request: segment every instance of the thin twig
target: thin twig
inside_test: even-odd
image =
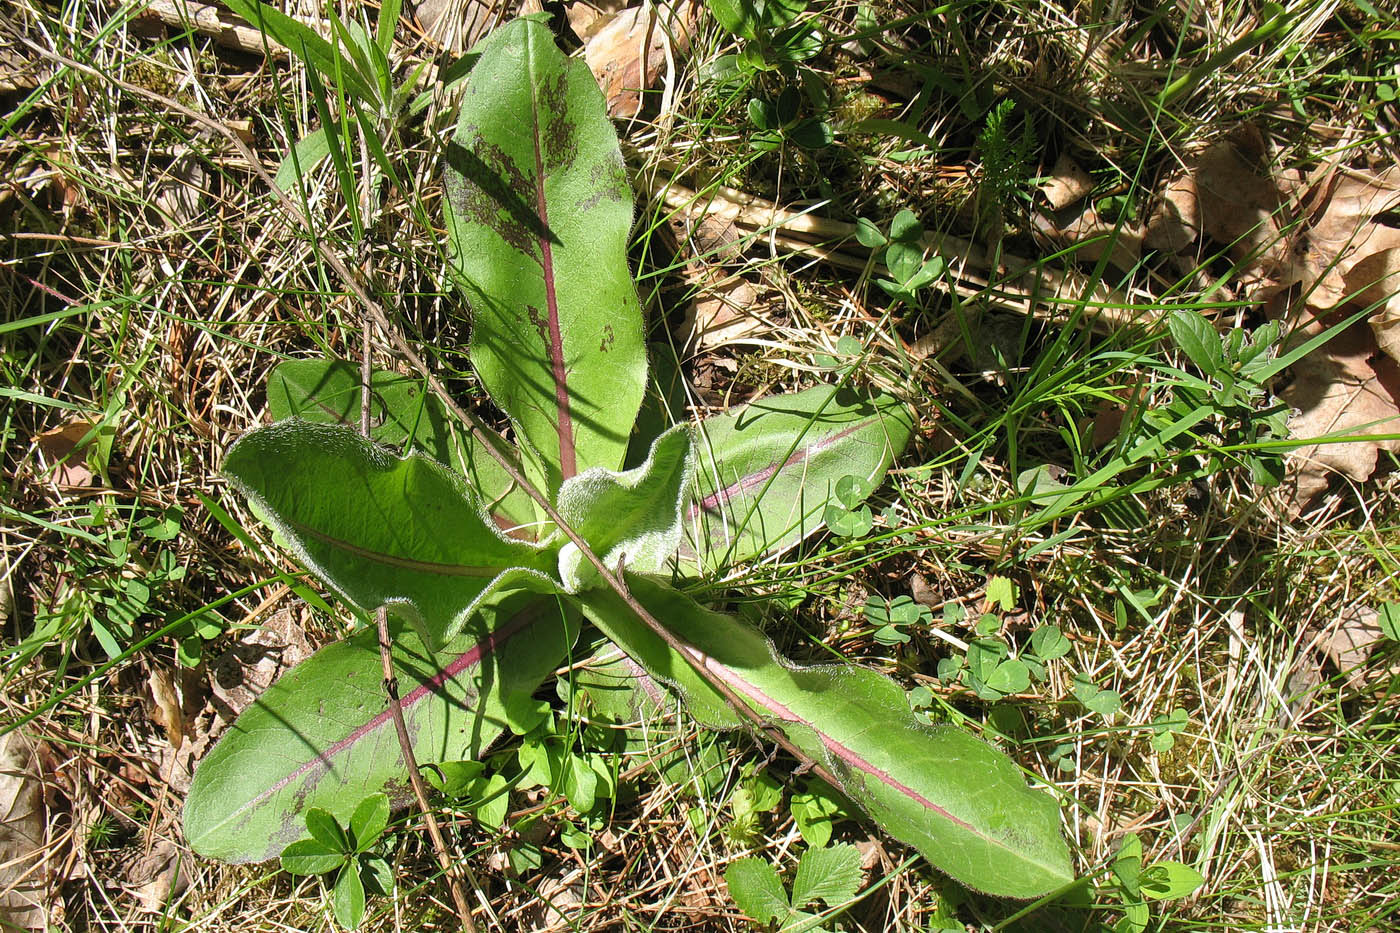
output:
[[[619,575],[610,570],[548,500],[497,445],[483,421],[460,406],[339,257],[328,249],[320,238],[312,238],[312,246],[324,263],[338,276],[405,361],[427,382],[430,388],[460,421],[469,426],[474,436],[522,490],[539,504],[547,517],[571,541],[630,610],[752,726],[797,759],[800,765],[834,786],[840,786],[830,771],[793,744],[776,724],[767,721],[713,671],[654,616],[632,594]],[[64,66],[99,79],[188,117],[226,139],[287,211],[309,224],[296,201],[280,188],[255,154],[229,127],[156,92],[129,83],[43,47],[21,36],[20,41]]]
[[[389,630],[387,609],[380,605],[375,614],[379,647],[383,673],[383,686],[392,720],[417,806],[422,815],[440,868],[445,876],[462,928],[467,933],[478,933],[457,865],[450,853],[428,798],[405,721],[392,654],[392,640]],[[362,347],[360,429],[363,436],[368,439],[371,432],[372,376],[372,328],[366,320]],[[475,878],[471,878],[473,887],[480,890]],[[470,875],[470,869],[463,863],[462,868]]]

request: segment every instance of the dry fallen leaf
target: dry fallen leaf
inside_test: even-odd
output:
[[[45,895],[45,815],[38,749],[22,732],[12,731],[0,737],[0,927],[27,930],[44,930],[46,925],[44,905]]]
[[[189,887],[191,880],[188,870],[189,861],[172,842],[162,840],[155,845],[150,852],[129,862],[124,871],[126,880],[134,890],[134,895],[143,910],[150,913],[166,913],[169,904]]]
[[[714,349],[756,334],[764,327],[763,321],[751,312],[758,300],[757,292],[751,283],[739,276],[724,277],[721,273],[707,272],[702,279],[704,283],[693,304],[693,313],[681,327],[681,336],[692,349]]]
[[[1093,188],[1093,179],[1066,150],[1059,155],[1048,179],[1039,186],[1051,210],[1058,211],[1084,198]]]
[[[1367,679],[1366,666],[1375,644],[1383,640],[1383,630],[1380,624],[1378,611],[1372,607],[1358,604],[1346,608],[1333,624],[1319,634],[1320,647],[1345,678],[1349,689],[1362,689]]]
[[[1314,199],[1319,202],[1313,209],[1313,219],[1295,239],[1291,252],[1302,266],[1309,305],[1327,310],[1346,302],[1357,303],[1360,298],[1353,293],[1372,284],[1363,280],[1364,272],[1351,276],[1354,267],[1378,253],[1400,247],[1400,231],[1376,222],[1378,216],[1400,205],[1400,166],[1375,176],[1330,168],[1319,170],[1312,182]]]
[[[673,70],[676,56],[688,49],[694,22],[696,4],[684,4],[677,11],[662,4],[648,4],[619,12],[587,40],[584,51],[585,60],[604,92],[609,114],[615,118],[630,119],[642,109],[642,92],[652,87],[658,78],[663,64],[669,63]],[[643,68],[643,44],[646,44],[645,64]],[[662,113],[668,109],[663,101]]]
[[[1370,329],[1358,323],[1292,366],[1293,382],[1280,396],[1296,413],[1288,423],[1292,436],[1304,439],[1335,433],[1354,435],[1379,435],[1400,432],[1400,366],[1380,353]],[[1359,483],[1368,479],[1377,467],[1380,450],[1400,451],[1400,440],[1380,438],[1310,445],[1292,452],[1288,462],[1288,478],[1282,490],[1283,504],[1287,512],[1296,515],[1310,500],[1327,488],[1330,478],[1337,473]]]
[[[86,462],[83,452],[96,438],[95,426],[93,422],[85,420],[74,420],[36,436],[34,441],[44,455],[48,466],[57,466],[52,477],[59,486],[91,486],[96,478]]]
[[[214,660],[210,666],[210,685],[220,716],[230,723],[283,673],[293,667],[312,653],[312,647],[296,614],[290,609],[281,609],[274,613],[265,624],[249,634],[239,643]]]
[[[172,672],[168,668],[158,667],[149,672],[148,684],[154,704],[153,718],[164,730],[171,746],[178,749],[185,739],[185,718],[182,706],[182,697]]]
[[[1196,242],[1201,230],[1199,198],[1194,177],[1187,171],[1180,171],[1169,177],[1159,201],[1149,217],[1144,229],[1144,243],[1150,248],[1169,253],[1180,253]]]
[[[1117,270],[1128,271],[1134,269],[1140,260],[1144,235],[1142,230],[1129,224],[1118,225],[1102,216],[1091,203],[1079,211],[1070,210],[1058,212],[1052,217],[1037,215],[1034,219],[1036,228],[1059,246],[1076,246],[1072,257],[1081,262],[1096,263],[1113,246],[1108,260]]]

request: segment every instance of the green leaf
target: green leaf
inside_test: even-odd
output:
[[[420,454],[398,459],[347,428],[288,421],[246,434],[227,453],[223,469],[235,486],[252,500],[262,516],[285,538],[302,562],[352,604],[368,612],[384,604],[403,614],[431,639],[449,638],[461,628],[475,603],[494,578],[507,568],[552,569],[550,555],[528,544],[508,539],[482,516],[479,505],[461,477]]]
[[[725,879],[733,900],[745,914],[759,923],[766,923],[777,918],[785,918],[790,910],[786,894],[774,869],[765,860],[751,857],[736,860],[730,863],[725,872]]]
[[[1004,612],[1010,611],[1015,608],[1018,595],[1017,588],[1014,582],[1008,578],[1000,576],[993,576],[987,581],[986,592],[986,597],[989,604],[998,607]]]
[[[346,861],[347,855],[338,849],[330,849],[316,839],[302,839],[291,843],[284,848],[280,857],[281,867],[291,875],[312,875],[321,874],[337,868]]]
[[[890,233],[890,239],[896,242],[918,246],[922,237],[923,229],[917,215],[912,211],[906,208],[899,211],[891,222]]]
[[[357,928],[363,920],[366,900],[365,891],[357,866],[352,863],[346,866],[341,870],[333,891],[332,905],[335,918],[342,927],[352,930]]]
[[[1075,674],[1072,684],[1072,690],[1076,698],[1087,708],[1106,716],[1112,716],[1121,706],[1121,696],[1115,691],[1100,688],[1086,673]]]
[[[1029,670],[1023,662],[1015,659],[1000,662],[986,679],[986,685],[1004,694],[1018,693],[1027,689],[1030,684],[1030,677]]]
[[[800,909],[820,900],[829,907],[835,907],[853,899],[861,882],[861,855],[854,845],[839,844],[828,848],[808,848],[801,856],[792,888],[791,905]]]
[[[886,237],[873,222],[864,217],[857,218],[855,235],[859,243],[869,249],[878,249],[887,243]]]
[[[1063,657],[1070,651],[1071,645],[1069,640],[1058,627],[1051,624],[1039,626],[1031,635],[1031,648],[1034,654],[1041,659],[1048,661]]]
[[[646,462],[630,471],[620,472],[595,467],[565,481],[559,492],[558,509],[561,517],[584,539],[609,568],[617,567],[620,563],[638,572],[655,573],[665,567],[677,550],[682,534],[682,508],[688,501],[694,473],[694,463],[689,426],[678,425],[658,437]],[[576,592],[588,585],[598,585],[597,572],[572,542],[565,543],[559,554],[559,575],[567,592]]]
[[[707,0],[707,5],[718,23],[729,32],[746,39],[753,40],[757,38],[757,33],[761,20],[761,14],[754,0]]]
[[[298,179],[304,179],[330,154],[331,145],[325,128],[318,128],[305,136],[295,144],[292,151],[280,163],[274,179],[276,186],[284,191],[293,192],[297,190]],[[338,125],[332,128],[338,135],[341,131]]]
[[[827,506],[841,477],[855,476],[857,499],[868,497],[907,442],[914,424],[906,407],[892,396],[880,395],[868,400],[849,391],[820,386],[794,395],[774,396],[702,422],[696,442],[698,461],[696,497],[685,513],[689,540],[681,545],[682,570],[712,569],[789,548],[822,527]]]
[[[312,838],[330,850],[348,854],[351,850],[348,840],[342,827],[335,817],[322,808],[312,807],[305,813],[305,824]]]
[[[795,143],[803,148],[815,150],[824,148],[831,145],[834,140],[834,132],[831,126],[826,120],[816,117],[807,117],[788,127],[785,131],[785,135]]]
[[[422,380],[376,369],[371,376],[371,436],[381,444],[397,447],[417,447],[427,455],[465,475],[499,529],[511,537],[532,542],[547,537],[551,527],[540,522],[535,502],[522,490],[476,436],[457,423],[437,397],[425,390]],[[268,411],[275,422],[289,418],[358,428],[362,393],[359,367],[340,360],[291,360],[277,365],[268,380]],[[514,449],[492,432],[487,439],[520,468]]]
[[[1177,345],[1205,376],[1213,376],[1221,369],[1224,349],[1222,339],[1218,331],[1199,311],[1180,309],[1172,312],[1168,318],[1168,329]]]
[[[1011,760],[963,731],[926,727],[915,719],[901,688],[890,679],[865,668],[836,665],[798,668],[778,659],[764,636],[732,617],[707,610],[662,583],[640,576],[628,576],[630,593],[686,645],[689,655],[746,700],[755,711],[783,730],[794,744],[837,777],[840,791],[860,806],[892,836],[915,847],[931,863],[965,885],[1001,896],[1029,898],[1051,891],[1072,879],[1067,846],[1060,834],[1058,808],[1050,795],[1029,788]],[[744,724],[736,712],[610,590],[592,590],[577,597],[591,621],[656,677],[680,690],[695,718],[714,727],[733,728]]]
[[[357,852],[363,852],[376,843],[387,825],[390,813],[390,804],[387,795],[380,793],[365,798],[352,814],[349,824]]]
[[[394,877],[392,868],[384,858],[368,855],[359,855],[358,860],[358,866],[361,879],[368,893],[386,896],[392,893],[394,886]]]
[[[348,820],[365,797],[382,791],[398,802],[406,800],[405,766],[384,697],[377,631],[368,628],[348,640],[329,645],[283,676],[237,719],[197,768],[184,810],[184,833],[197,853],[235,863],[271,859],[301,834],[301,814],[309,807],[322,807],[339,820]],[[514,706],[531,701],[531,695],[566,655],[577,633],[573,614],[562,615],[554,600],[521,590],[489,595],[461,634],[437,652],[428,651],[413,630],[392,619],[393,655],[405,717],[417,762],[427,765],[477,756],[507,728]]]
[[[1400,641],[1400,604],[1387,602],[1381,605],[1378,612],[1378,622],[1384,636],[1391,641]]]
[[[830,790],[823,791],[817,788],[830,788],[824,781],[812,781],[807,791],[793,795],[790,802],[790,811],[797,827],[804,840],[812,847],[823,847],[830,840],[834,819],[842,813],[840,804],[830,796]]]
[[[332,47],[331,43],[307,26],[277,9],[257,0],[227,0],[225,6],[273,40],[301,57],[324,78],[332,79],[338,76],[347,90],[367,101],[375,100],[374,92],[354,66]]]
[[[481,825],[492,830],[499,831],[504,827],[509,808],[509,795],[510,785],[504,777],[498,774],[493,774],[474,784],[470,794],[473,801],[473,811]]]
[[[527,473],[552,495],[565,480],[590,467],[620,468],[645,386],[646,358],[640,307],[628,267],[626,250],[632,219],[631,192],[617,140],[602,97],[586,64],[561,54],[547,25],[526,18],[506,25],[481,44],[481,55],[466,81],[457,132],[447,150],[447,223],[457,281],[475,312],[470,346],[473,365],[495,402],[511,416],[524,442]]]
[[[1153,900],[1171,900],[1187,896],[1205,884],[1203,875],[1191,867],[1177,861],[1159,861],[1144,869],[1140,876],[1140,889],[1143,896]]]

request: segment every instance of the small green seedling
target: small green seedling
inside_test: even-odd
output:
[[[865,614],[868,621],[876,627],[873,637],[879,644],[890,645],[904,644],[910,642],[910,636],[905,629],[918,625],[926,625],[932,623],[932,613],[929,608],[918,603],[908,596],[899,596],[889,601],[878,594],[872,594],[867,600]]]
[[[1177,708],[1170,713],[1156,716],[1153,721],[1150,742],[1153,749],[1161,754],[1173,749],[1176,734],[1183,733],[1189,721],[1188,715],[1184,710]]]
[[[1273,396],[1267,383],[1276,370],[1275,350],[1282,334],[1278,322],[1268,322],[1249,333],[1237,326],[1224,337],[1199,311],[1180,309],[1168,315],[1168,330],[1174,342],[1203,378],[1182,371],[1171,371],[1176,382],[1172,401],[1161,410],[1144,413],[1148,424],[1163,427],[1205,405],[1215,409],[1215,430],[1220,442],[1208,461],[1209,472],[1214,474],[1243,462],[1254,482],[1267,486],[1277,485],[1284,477],[1284,450],[1266,442],[1289,437],[1287,422],[1290,409]]]
[[[478,823],[487,829],[498,830],[503,829],[509,808],[509,782],[499,773],[487,773],[484,763],[473,760],[443,762],[425,770],[427,782],[440,792],[456,800],[469,812],[473,813]]]
[[[1198,890],[1204,882],[1203,875],[1181,862],[1163,860],[1144,867],[1141,840],[1136,834],[1128,834],[1124,838],[1111,866],[1109,888],[1121,903],[1124,914],[1112,928],[1113,933],[1140,933],[1145,930],[1150,920],[1149,901],[1166,901],[1186,897]]]
[[[874,223],[865,218],[858,218],[855,235],[860,243],[875,252],[876,261],[884,264],[891,278],[878,278],[875,283],[894,299],[917,306],[920,300],[917,294],[943,275],[946,265],[941,256],[928,256],[923,242],[924,228],[912,210],[902,209],[891,222],[888,234],[882,233]]]
[[[336,874],[331,893],[333,914],[340,925],[349,930],[356,929],[364,918],[367,893],[387,896],[393,889],[393,874],[388,862],[375,851],[388,824],[390,809],[389,798],[381,793],[366,798],[355,808],[346,827],[325,809],[312,807],[305,812],[305,824],[311,837],[290,843],[280,854],[282,869],[293,875],[315,875]]]
[[[810,779],[802,792],[793,794],[789,802],[789,809],[799,833],[809,846],[819,848],[827,845],[830,840],[835,823],[850,816],[838,794],[825,782],[818,779]]]
[[[765,71],[777,71],[792,77],[794,65],[812,58],[820,52],[824,44],[821,32],[814,27],[812,18],[803,16],[808,7],[808,0],[708,0],[708,5],[717,22],[730,33],[746,41],[741,52],[732,56],[725,56],[724,68],[750,74]]]
[[[850,844],[839,844],[828,848],[809,848],[802,853],[793,882],[791,896],[786,892],[776,871],[766,860],[753,857],[736,860],[726,868],[725,877],[732,898],[751,919],[786,933],[816,929],[855,897],[861,883],[861,861],[859,851]],[[808,912],[807,908],[819,900],[832,910],[824,916]]]
[[[795,88],[788,87],[774,100],[757,96],[749,101],[748,114],[750,121],[758,130],[750,139],[751,146],[760,151],[770,151],[779,147],[785,139],[807,149],[820,149],[830,145],[835,137],[830,123],[821,115],[800,116],[801,93]]]
[[[1088,674],[1080,673],[1074,676],[1072,683],[1072,691],[1081,704],[1087,708],[1106,717],[1112,717],[1122,706],[1122,697],[1115,691],[1099,687]]]

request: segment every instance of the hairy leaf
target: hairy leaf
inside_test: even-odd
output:
[[[682,538],[681,507],[689,494],[694,468],[689,428],[680,424],[656,439],[646,463],[623,473],[596,467],[566,481],[559,492],[559,514],[611,568],[621,563],[632,570],[651,573],[659,572],[673,557]],[[584,560],[578,548],[570,542],[560,551],[560,577],[569,593],[597,583],[597,571]]]
[[[686,511],[690,542],[681,549],[682,569],[708,569],[774,552],[793,545],[823,527],[825,508],[843,477],[852,476],[851,496],[857,502],[868,496],[909,440],[913,425],[906,407],[889,395],[867,400],[852,392],[821,386],[793,395],[774,396],[702,422],[697,441],[698,468],[695,500]]]
[[[463,474],[497,526],[510,537],[533,542],[547,537],[551,529],[538,520],[535,502],[524,493],[478,438],[456,422],[439,399],[425,389],[421,380],[378,369],[371,376],[371,437],[383,445],[416,448]],[[312,422],[358,427],[362,394],[359,368],[347,362],[336,360],[292,360],[278,364],[268,379],[268,410],[274,422],[293,417]],[[492,442],[519,467],[517,453],[498,435],[487,433]]]
[[[223,471],[250,498],[308,566],[350,602],[368,612],[386,604],[402,612],[432,639],[451,637],[461,626],[478,596],[506,567],[549,568],[550,558],[535,547],[506,538],[482,517],[479,506],[460,476],[420,454],[399,460],[348,428],[288,421],[244,435],[227,453]]]
[[[794,908],[802,908],[816,901],[821,901],[829,907],[835,907],[854,898],[861,882],[861,857],[854,845],[839,844],[828,848],[808,848],[801,856],[792,889],[791,901]]]
[[[764,860],[752,857],[735,860],[726,868],[725,877],[731,896],[737,905],[751,918],[760,923],[766,923],[774,919],[786,917],[790,912],[788,898],[774,869]]]
[[[380,792],[401,803],[409,792],[405,765],[384,696],[377,633],[368,628],[349,639],[325,647],[283,676],[242,714],[197,768],[184,811],[185,836],[198,853],[236,863],[270,859],[303,833],[302,812],[319,806],[344,823],[368,795]],[[419,765],[476,757],[503,731],[541,683],[566,656],[578,630],[574,620],[550,597],[517,590],[484,600],[462,634],[434,653],[412,630],[395,621],[391,626],[394,658],[406,722]]]
[[[626,245],[632,218],[631,194],[617,140],[599,91],[585,63],[562,55],[544,23],[524,18],[501,28],[480,46],[481,55],[466,82],[458,128],[447,154],[447,221],[457,279],[474,311],[471,358],[483,384],[516,424],[524,441],[526,468],[551,495],[583,468],[619,468],[644,390],[646,362],[641,313],[627,264]]]
[[[967,886],[1000,896],[1031,898],[1048,892],[1072,880],[1068,849],[1060,833],[1058,810],[1051,796],[1027,787],[1021,773],[1007,757],[962,730],[928,727],[914,719],[902,690],[892,680],[869,669],[835,665],[795,668],[779,659],[762,635],[736,618],[705,609],[662,583],[638,575],[627,578],[632,594],[686,644],[691,655],[769,721],[781,728],[796,746],[835,775],[840,791],[867,811],[890,835],[915,847],[932,864]],[[592,590],[577,596],[589,618],[655,676],[678,687],[695,717],[714,727],[734,728],[742,722],[717,692],[644,626],[612,590]]]

